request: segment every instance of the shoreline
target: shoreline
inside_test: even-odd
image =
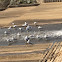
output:
[[[37,26],[41,25],[39,26],[46,25],[53,24],[51,25],[56,24],[62,24],[62,22],[50,22],[52,23],[48,22],[50,23],[46,22],[48,23],[37,23]],[[8,27],[13,25],[10,24],[8,25],[0,25],[0,28],[8,28]],[[17,27],[22,27],[22,24],[17,24],[16,23]],[[33,22],[32,24],[30,24],[28,25],[34,26]]]

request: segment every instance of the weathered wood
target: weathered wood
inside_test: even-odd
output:
[[[55,59],[57,55],[56,56],[57,51],[61,50],[60,49],[60,46],[61,42],[55,42],[52,46],[50,50],[46,52],[44,56],[39,62],[54,62]]]
[[[51,61],[52,62],[54,62],[57,56],[56,52],[57,53],[60,51],[61,47],[61,41],[59,45],[58,44],[58,49],[56,51],[54,56]]]
[[[47,55],[42,62],[46,62],[48,59],[50,55],[56,46],[57,43],[55,43],[48,53]]]
[[[59,42],[51,53],[49,57],[50,57],[50,62],[54,56],[56,51],[60,45],[60,42]]]
[[[46,61],[47,56],[50,55],[50,51],[51,49],[52,51],[56,44],[54,41],[50,49],[50,50],[47,50],[44,55],[43,58],[38,62],[42,62]]]

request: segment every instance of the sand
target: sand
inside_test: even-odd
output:
[[[50,21],[54,21],[52,22],[52,25],[53,23],[62,23],[61,19],[62,20],[62,3],[61,2],[60,3],[55,2],[55,3],[41,3],[39,6],[32,6],[32,7],[18,7],[18,8],[8,8],[8,9],[6,9],[5,11],[2,11],[0,12],[0,26],[7,26],[7,25],[11,25],[12,22],[15,22],[16,23],[16,21],[18,21],[18,25],[21,25],[21,21],[23,24],[25,21],[29,21],[30,22],[30,21],[33,23],[34,21],[37,21],[40,20],[41,23],[40,24],[50,24],[51,22]],[[38,22],[38,24],[40,23]],[[44,20],[42,21],[42,20]],[[48,20],[48,21],[47,20]],[[47,22],[46,21],[47,21]]]
[[[0,62],[5,61],[7,62],[7,61],[17,61],[18,62],[18,61],[21,61],[22,62],[22,61],[28,61],[29,62],[29,59],[31,61],[33,60],[34,61],[40,60],[42,58],[43,54],[42,54],[42,51],[44,51],[49,46],[49,44],[51,45],[51,43],[47,43],[45,44],[43,43],[43,44],[35,44],[35,45],[20,45],[18,46],[17,44],[16,46],[6,46],[4,47],[4,46],[0,46]],[[10,55],[10,53],[15,53],[15,55],[14,54]],[[28,52],[27,54],[23,54],[24,53]],[[29,52],[34,52],[34,53],[29,53]],[[35,51],[38,51],[38,52],[35,52]],[[19,54],[19,53],[22,53],[22,54]],[[39,51],[41,51],[39,52]]]

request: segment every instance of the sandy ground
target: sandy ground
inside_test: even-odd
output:
[[[53,22],[56,23],[62,23],[62,3],[58,3],[57,2],[53,3],[42,3],[38,6],[26,7],[10,8],[6,9],[8,10],[2,11],[0,13],[0,26],[6,25],[4,26],[9,25],[11,24],[9,23],[15,22],[17,24],[16,22],[18,21],[18,25],[24,23],[25,21],[30,22],[31,21],[33,23],[35,21],[41,21],[40,25],[41,24],[47,24],[52,22],[53,24]],[[38,22],[38,23],[39,23],[40,22]]]
[[[49,49],[51,47],[52,43],[47,43],[43,44],[45,43],[41,44],[29,45],[23,45],[9,46],[0,46],[0,62],[39,62],[40,59],[42,59],[44,54],[43,54],[46,49],[46,47],[47,49],[49,45],[50,46]],[[57,57],[56,57],[54,62],[61,62],[62,60],[62,43],[61,45],[61,49],[58,51],[57,49],[56,53]],[[26,54],[26,52],[27,52],[27,53]],[[30,53],[29,54],[29,52],[30,52]],[[15,54],[14,55],[14,53],[15,53]],[[21,53],[22,53],[22,54],[21,55]]]
[[[39,61],[42,58],[43,55],[42,53],[42,51],[44,52],[45,50],[48,46],[51,45],[51,43],[46,43],[46,44],[36,44],[36,45],[20,45],[20,46],[6,46],[6,47],[2,46],[0,47],[0,62],[5,62],[6,61],[7,62],[7,61],[17,61],[17,62],[20,61],[20,62],[24,62],[24,61],[27,62],[27,61],[29,62],[33,60],[33,61],[37,61],[38,60]],[[15,55],[14,54],[10,55],[10,53],[17,53]],[[34,51],[38,51],[38,52],[34,52]],[[28,53],[26,53],[27,51]],[[29,53],[30,51],[31,53]],[[26,54],[24,54],[25,52]],[[20,53],[20,54],[17,54]],[[39,52],[39,51],[41,51]],[[7,53],[9,53],[7,54]],[[21,53],[23,53],[21,54]],[[33,52],[34,52],[34,53]]]

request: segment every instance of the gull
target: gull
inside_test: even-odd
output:
[[[6,31],[4,31],[4,34],[10,34]]]
[[[12,39],[6,39],[6,40],[8,43],[8,45],[10,45],[14,42],[13,41]]]
[[[7,31],[5,31],[4,34],[7,34]]]
[[[9,45],[14,44],[12,43],[16,42],[17,39],[14,37],[12,37],[5,40],[7,41]]]
[[[12,45],[14,41],[14,39],[12,38],[10,39],[6,39],[6,40],[8,43],[8,45]]]
[[[26,44],[30,44],[30,40],[29,39],[26,43]]]
[[[34,22],[34,25],[38,24],[36,23],[38,22]]]
[[[11,40],[16,41],[14,40],[18,40],[14,37],[12,37]]]
[[[9,42],[13,42],[15,40],[12,38],[8,39],[6,39],[8,43]]]
[[[29,24],[26,22],[21,26],[27,26]]]
[[[42,29],[42,27],[40,26],[38,26],[38,29]]]
[[[48,35],[44,35],[44,38],[48,37],[46,36]]]
[[[27,36],[26,35],[24,39],[25,41],[29,40],[29,37]]]
[[[11,25],[8,29],[10,30],[11,29]]]
[[[41,40],[39,39],[43,39],[38,35],[36,35],[36,39]]]
[[[15,25],[15,23],[12,23],[12,25]]]
[[[14,25],[13,27],[16,31],[17,29],[17,25]]]
[[[26,42],[27,43],[30,38],[27,36],[26,35],[24,39]]]
[[[19,28],[19,30],[22,30],[22,28]]]
[[[40,26],[38,26],[38,29],[41,30],[43,28]]]
[[[27,31],[32,29],[32,27],[28,25],[26,28]]]
[[[18,38],[22,35],[18,32],[17,35]]]
[[[43,39],[48,40],[50,37],[48,35],[44,35]]]
[[[9,40],[11,39],[6,39],[7,42],[11,41]]]
[[[24,39],[26,42],[26,44],[32,44],[30,41],[30,39],[27,35]]]
[[[11,26],[7,29],[10,30],[11,30]]]
[[[38,35],[36,35],[36,38],[39,39],[41,37]]]
[[[14,25],[13,28],[17,27],[17,25]]]
[[[17,36],[21,36],[21,35],[18,31]]]
[[[21,28],[18,29],[22,32],[24,30]]]

